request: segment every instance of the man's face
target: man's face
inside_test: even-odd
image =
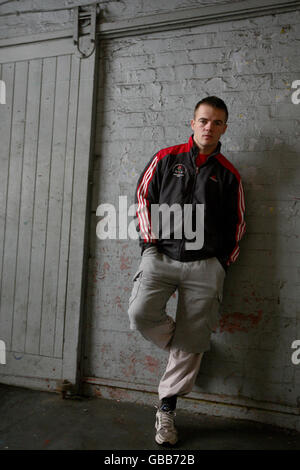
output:
[[[199,148],[201,153],[207,154],[211,153],[215,149],[220,138],[225,132],[227,128],[226,121],[226,114],[224,110],[213,107],[207,104],[201,104],[197,110],[193,120],[191,120],[191,126],[194,133],[194,140]]]

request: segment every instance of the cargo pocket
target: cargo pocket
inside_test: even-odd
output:
[[[129,306],[130,306],[137,296],[140,288],[142,276],[143,271],[142,270],[138,270],[134,276],[133,279],[133,286],[130,298],[129,299]]]
[[[213,299],[212,297],[211,307],[209,312],[207,312],[206,321],[209,328],[214,333],[218,325],[220,319],[221,309],[222,296],[221,294],[217,294]]]

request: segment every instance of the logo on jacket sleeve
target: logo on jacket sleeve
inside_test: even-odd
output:
[[[176,164],[173,168],[173,175],[179,178],[184,176],[186,172],[186,169],[184,165],[182,164]]]

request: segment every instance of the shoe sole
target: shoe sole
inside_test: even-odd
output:
[[[156,435],[155,438],[156,443],[160,445],[169,445],[173,446],[174,445],[178,442],[178,438],[176,438],[173,440],[167,440],[167,441],[162,438],[158,435]]]

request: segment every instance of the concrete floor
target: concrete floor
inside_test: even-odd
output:
[[[24,389],[0,384],[0,450],[157,450],[163,449],[154,442],[154,424],[155,408],[138,404],[126,403],[98,398],[85,398],[77,397],[62,399],[59,394]],[[284,430],[261,424],[204,415],[189,414],[178,408],[176,422],[180,435],[180,440],[174,449],[183,450],[300,450],[300,433]]]

